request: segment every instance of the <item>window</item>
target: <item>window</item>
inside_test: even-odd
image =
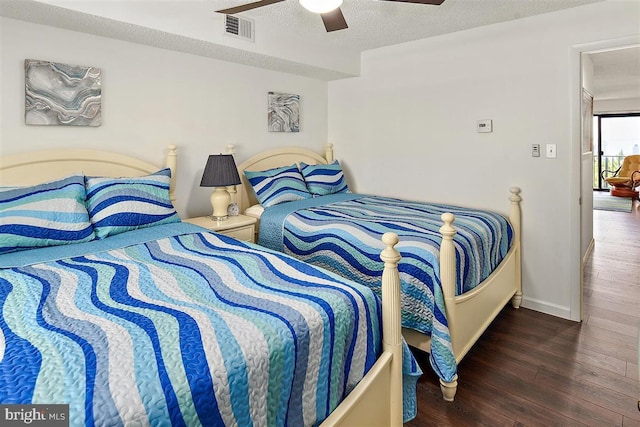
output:
[[[594,116],[594,126],[593,130],[594,140],[594,175],[593,188],[599,190],[605,190],[609,188],[606,183],[601,177],[601,173],[605,170],[613,172],[619,168],[625,156],[633,154],[640,154],[640,113],[630,113],[628,114],[603,114]]]

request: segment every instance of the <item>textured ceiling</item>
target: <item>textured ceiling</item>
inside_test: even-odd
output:
[[[277,31],[283,38],[295,38],[357,52],[466,29],[555,11],[602,1],[598,0],[447,0],[440,6],[414,4],[400,2],[369,0],[345,0],[341,8],[349,26],[348,30],[326,33],[320,17],[306,10],[295,0],[286,0],[278,3],[244,12],[237,16],[253,19],[269,32]],[[197,28],[202,28],[202,36],[206,39],[207,32],[220,32],[211,23],[222,22],[221,14],[216,14],[215,10],[249,3],[254,0],[37,0],[41,2],[107,17],[118,17],[132,23],[158,29],[167,28],[172,24],[178,34],[185,35],[193,34]],[[257,28],[258,38],[261,29]]]
[[[616,99],[635,98],[640,99],[640,46],[627,48],[589,54],[593,63],[593,81],[592,94],[595,99],[605,100]]]
[[[359,74],[359,58],[362,51],[487,25],[599,2],[604,0],[446,0],[439,6],[372,0],[345,0],[341,8],[350,28],[327,34],[319,16],[307,11],[295,0],[289,0],[238,14],[255,22],[255,43],[224,36],[224,16],[214,11],[244,4],[251,0],[0,0],[0,15],[31,22],[215,58],[227,61],[328,80],[350,77]],[[593,54],[595,86],[594,95],[603,99],[619,97],[621,92],[632,93],[640,88],[640,49],[624,49],[615,51]]]
[[[239,15],[260,20],[281,28],[286,32],[295,36],[353,50],[357,52],[491,24],[598,2],[603,0],[446,0],[439,6],[372,0],[344,0],[341,9],[349,26],[348,29],[327,34],[320,17],[307,11],[295,0],[287,0],[279,3],[245,12]],[[213,5],[215,10],[247,3],[254,0],[213,0],[208,3]]]

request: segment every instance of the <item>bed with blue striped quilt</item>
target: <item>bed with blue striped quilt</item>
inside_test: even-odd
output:
[[[400,240],[396,247],[402,256],[399,266],[402,290],[402,327],[414,329],[431,337],[430,363],[439,377],[448,383],[457,375],[457,364],[452,350],[439,271],[439,249],[442,238],[439,229],[442,225],[441,214],[448,212],[454,213],[457,232],[454,237],[457,272],[457,295],[471,290],[489,276],[506,255],[513,241],[513,230],[506,217],[493,212],[448,205],[409,201],[395,198],[355,194],[334,194],[310,199],[280,204],[265,209],[260,218],[259,244],[324,268],[369,287],[380,294],[381,267],[375,261],[381,247],[380,236],[389,231],[396,233]]]
[[[0,404],[55,403],[69,404],[71,426],[166,425],[181,426],[307,426],[320,424],[374,363],[381,350],[381,308],[379,298],[368,288],[287,256],[183,223],[173,223],[127,232],[98,241],[38,249],[0,256]],[[420,371],[409,351],[405,350],[405,383],[414,387]],[[405,408],[415,407],[415,393]]]

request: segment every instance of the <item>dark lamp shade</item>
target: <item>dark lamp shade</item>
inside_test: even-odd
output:
[[[202,177],[200,185],[202,187],[222,187],[226,186],[237,185],[241,183],[241,181],[232,155],[209,155]]]

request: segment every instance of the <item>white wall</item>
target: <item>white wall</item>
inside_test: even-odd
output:
[[[576,128],[579,136],[579,60],[575,62],[575,46],[601,40],[639,35],[640,1],[608,1],[594,4],[366,52],[363,56],[361,77],[329,83],[329,140],[337,145],[336,156],[343,161],[358,191],[469,205],[507,211],[508,187],[522,187],[524,306],[573,319],[572,283],[578,280],[579,236],[579,178],[580,160],[575,150]],[[557,159],[531,158],[531,144],[557,143]],[[494,133],[475,133],[477,119],[493,119]]]
[[[198,187],[207,155],[223,152],[229,143],[236,143],[236,161],[240,162],[264,149],[286,145],[304,146],[322,152],[327,139],[327,83],[322,81],[109,39],[4,18],[0,18],[0,118],[0,156],[25,151],[63,147],[99,147],[140,157],[162,165],[166,146],[176,144],[179,149],[177,209],[184,218],[210,213],[209,195],[212,189]],[[24,122],[24,59],[40,59],[70,64],[100,67],[102,71],[102,127],[27,126]],[[267,128],[267,91],[277,91],[299,94],[301,98],[301,133],[268,133]]]

